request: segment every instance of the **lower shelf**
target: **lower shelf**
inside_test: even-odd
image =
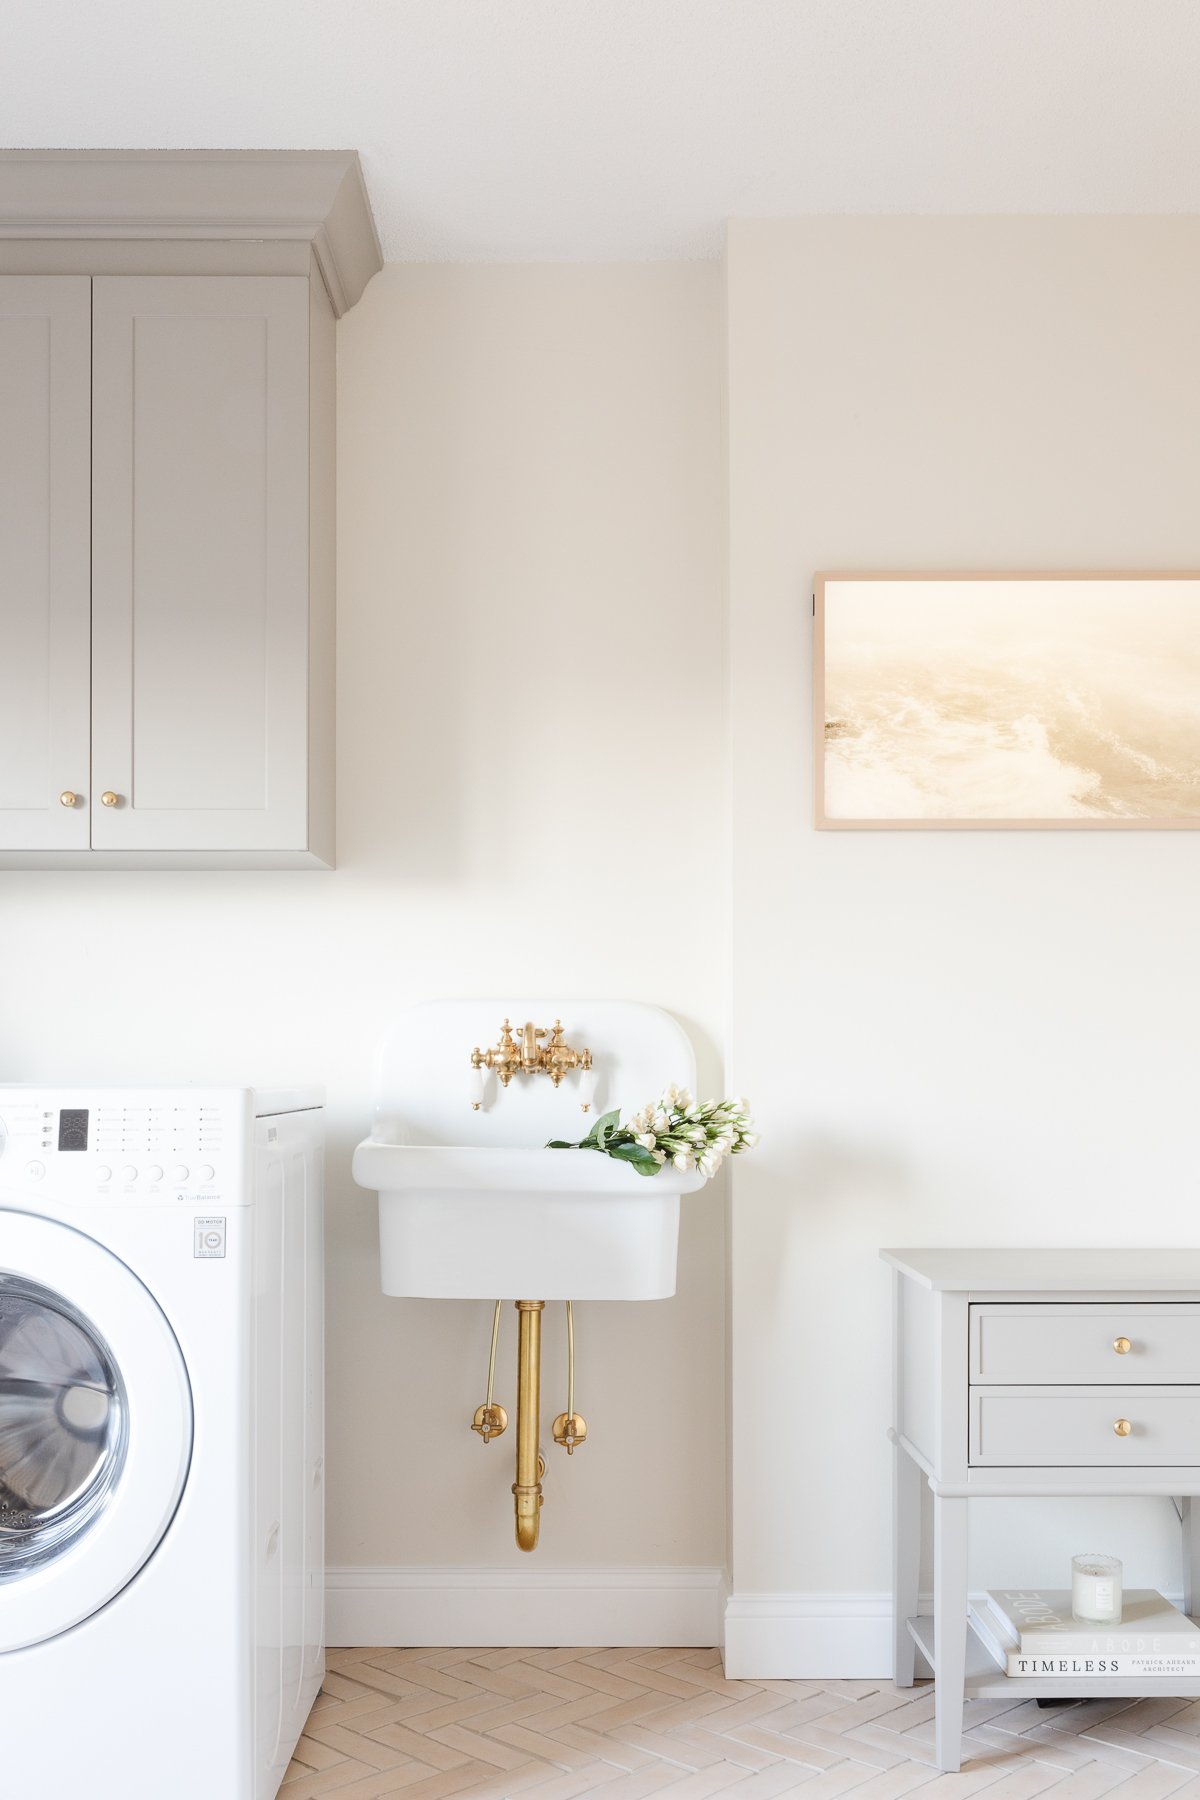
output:
[[[1169,1697],[1200,1698],[1200,1678],[1022,1677],[1009,1677],[1000,1667],[968,1622],[967,1627],[965,1693],[969,1698],[1055,1699]],[[933,1619],[921,1615],[905,1621],[909,1633],[936,1676],[937,1661]]]

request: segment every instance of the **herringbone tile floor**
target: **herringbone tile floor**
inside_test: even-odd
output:
[[[922,1800],[959,1800],[987,1788],[989,1800],[1030,1800],[1054,1788],[1056,1800],[1200,1800],[1200,1703],[1173,1699],[1092,1701],[1052,1710],[1009,1700],[968,1702],[963,1772],[941,1776],[932,1764],[932,1687],[901,1691],[882,1681],[726,1681],[716,1650],[342,1649],[329,1653],[329,1672],[281,1791],[284,1800],[438,1799],[461,1795],[466,1800],[568,1800],[597,1793],[614,1800],[664,1793],[676,1800],[803,1793],[803,1800],[896,1800],[920,1788]]]

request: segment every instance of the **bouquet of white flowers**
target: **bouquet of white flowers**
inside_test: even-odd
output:
[[[619,1108],[599,1117],[586,1137],[578,1142],[552,1141],[547,1148],[593,1150],[630,1163],[641,1175],[652,1176],[668,1163],[683,1171],[698,1168],[707,1178],[717,1173],[727,1155],[745,1152],[760,1141],[752,1126],[747,1099],[739,1098],[697,1104],[688,1090],[670,1084],[659,1101],[648,1103],[621,1124]]]

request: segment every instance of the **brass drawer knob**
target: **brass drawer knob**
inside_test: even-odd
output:
[[[1131,1423],[1128,1419],[1120,1418],[1114,1422],[1113,1428],[1116,1435],[1123,1437],[1128,1437],[1131,1433],[1133,1428]]]
[[[74,791],[66,790],[60,793],[59,799],[62,806],[69,808],[75,807],[78,802],[79,797]]]
[[[1119,1336],[1113,1342],[1113,1349],[1117,1354],[1122,1355],[1129,1353],[1132,1347],[1131,1342],[1127,1337]]]
[[[114,807],[118,805],[119,800],[119,796],[111,790],[107,790],[102,793],[101,798],[102,804],[107,807]]]

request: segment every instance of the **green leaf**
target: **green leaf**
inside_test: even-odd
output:
[[[553,1140],[548,1142],[545,1147],[559,1149],[576,1149],[581,1147],[579,1144],[561,1140]]]
[[[619,1124],[619,1108],[605,1114],[598,1119],[585,1141],[602,1150],[608,1139]]]
[[[656,1175],[662,1166],[657,1161],[651,1152],[641,1145],[633,1142],[612,1147],[608,1152],[611,1157],[631,1163],[639,1174],[646,1176]]]

